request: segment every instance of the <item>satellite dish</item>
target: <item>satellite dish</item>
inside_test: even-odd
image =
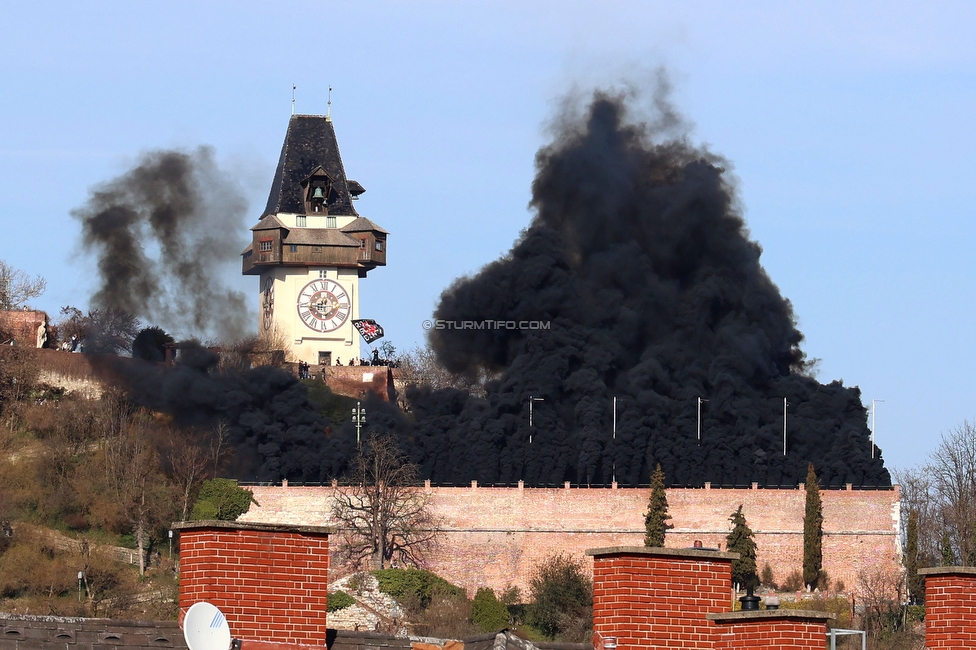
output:
[[[184,637],[189,650],[228,650],[232,641],[230,629],[223,613],[213,604],[206,602],[197,602],[188,609],[183,622]]]

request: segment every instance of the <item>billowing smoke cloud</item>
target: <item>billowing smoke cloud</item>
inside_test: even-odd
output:
[[[91,301],[94,307],[121,309],[149,323],[171,330],[179,336],[238,338],[251,328],[245,295],[222,286],[220,279],[221,270],[239,265],[239,255],[244,246],[246,203],[231,176],[219,170],[211,148],[201,147],[192,152],[156,151],[144,154],[133,169],[93,190],[86,204],[72,213],[81,222],[84,248],[97,256],[100,285]]]
[[[656,462],[662,464],[671,485],[797,485],[812,461],[825,484],[890,485],[890,478],[878,454],[873,460],[860,391],[837,382],[822,384],[808,375],[792,308],[760,266],[760,247],[748,237],[723,160],[672,132],[680,121],[659,94],[651,119],[635,119],[632,99],[598,92],[583,113],[563,115],[555,142],[538,152],[532,203],[537,215],[508,255],[445,290],[434,318],[450,321],[541,321],[549,330],[482,329],[434,330],[429,339],[439,358],[452,371],[473,373],[485,368],[497,375],[483,400],[450,390],[411,393],[416,414],[415,458],[423,464],[423,473],[436,481],[545,484],[646,483]],[[790,401],[786,456],[783,452],[783,398]],[[697,433],[698,397],[704,398],[700,442]],[[544,400],[534,402],[534,427],[529,428],[528,403],[533,396]],[[613,397],[617,397],[615,438],[613,432]]]
[[[176,426],[204,428],[224,426],[232,453],[227,471],[229,475],[243,480],[276,481],[285,478],[296,481],[319,482],[341,474],[356,448],[355,431],[348,422],[339,428],[320,414],[310,402],[306,386],[290,373],[278,368],[263,366],[244,371],[237,369],[220,369],[218,353],[194,343],[181,343],[177,362],[170,366],[107,355],[95,355],[92,361],[105,378],[122,387],[135,405],[170,414]],[[369,401],[371,412],[375,406]]]
[[[682,121],[659,94],[650,119],[635,118],[632,99],[599,92],[585,109],[564,114],[553,143],[538,153],[532,203],[537,215],[508,255],[445,290],[435,317],[447,321],[539,321],[548,329],[434,330],[430,340],[441,361],[454,371],[494,375],[483,399],[455,390],[412,389],[412,418],[386,403],[368,400],[369,431],[391,431],[421,468],[421,475],[438,483],[513,483],[522,479],[529,485],[646,483],[656,462],[662,464],[671,485],[732,485],[797,486],[812,461],[824,485],[888,486],[891,481],[878,452],[873,459],[859,390],[836,382],[822,384],[809,376],[792,308],[760,266],[760,247],[748,238],[722,158],[689,144],[678,130]],[[319,481],[342,475],[355,451],[355,432],[347,422],[337,427],[316,412],[302,383],[273,367],[222,373],[208,350],[188,348],[174,368],[110,359],[135,403],[172,414],[178,424],[228,423],[236,451],[234,474],[242,479]],[[200,264],[205,242],[230,230],[207,226],[199,207],[200,180],[214,174],[208,151],[191,154],[151,154],[136,169],[98,191],[80,215],[89,245],[101,251],[100,266],[106,283],[98,301],[142,313],[176,317],[175,305],[186,304],[190,313],[215,300]],[[147,232],[189,268],[177,271],[174,280],[187,276],[185,297],[163,302],[140,238]],[[790,402],[786,455],[783,451],[783,398]],[[702,405],[701,441],[697,433],[698,397],[709,400]],[[533,423],[529,428],[528,403],[535,396]]]

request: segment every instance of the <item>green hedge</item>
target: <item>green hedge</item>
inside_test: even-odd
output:
[[[465,590],[426,570],[414,569],[392,569],[375,570],[370,573],[379,581],[379,590],[391,596],[404,606],[410,609],[426,609],[435,595],[467,596]]]
[[[509,626],[510,618],[509,611],[505,604],[498,600],[493,590],[489,588],[479,588],[472,604],[470,619],[472,623],[484,632],[496,632]]]
[[[335,612],[355,604],[355,599],[347,593],[341,590],[337,590],[336,592],[328,594],[328,599],[327,612]]]

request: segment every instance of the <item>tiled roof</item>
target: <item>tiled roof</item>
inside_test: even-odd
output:
[[[341,159],[332,122],[324,116],[293,115],[289,123],[264,215],[283,213],[305,214],[305,207],[302,184],[320,165],[333,180],[333,188],[336,193],[335,201],[328,204],[329,215],[357,216]]]
[[[330,246],[351,247],[360,247],[360,241],[336,229],[302,228],[296,228],[289,231],[283,241],[284,244],[297,244]]]
[[[351,194],[354,198],[362,194],[366,191],[364,187],[357,181],[349,179],[347,182],[349,190]]]
[[[110,647],[114,650],[138,650],[151,648],[183,650],[187,648],[183,635],[176,621],[128,621],[104,619],[49,616],[16,615],[0,613],[0,650],[87,650]]]
[[[359,217],[341,229],[342,232],[364,232],[371,231],[386,234],[390,233],[365,217]]]
[[[250,230],[254,231],[265,230],[269,230],[283,228],[287,227],[274,215],[266,215],[254,226]]]

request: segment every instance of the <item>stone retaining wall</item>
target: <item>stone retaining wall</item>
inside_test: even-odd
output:
[[[441,551],[432,557],[429,568],[473,594],[479,586],[489,586],[498,591],[515,584],[526,594],[531,573],[546,556],[562,550],[584,561],[586,548],[643,544],[643,520],[649,498],[649,488],[502,488],[472,486],[461,488],[428,487],[435,516],[442,522]],[[667,493],[673,528],[666,537],[667,547],[688,548],[698,539],[707,547],[723,549],[730,526],[729,517],[740,504],[756,539],[759,570],[768,562],[777,581],[782,583],[791,572],[802,569],[802,538],[805,491],[800,485],[796,490],[768,489],[669,489]],[[824,567],[831,579],[844,581],[847,590],[856,590],[860,573],[900,573],[899,494],[897,486],[890,490],[823,490],[824,533],[823,544]],[[321,525],[331,525],[331,487],[253,486],[256,502],[241,521]],[[336,576],[349,569],[333,564]]]

